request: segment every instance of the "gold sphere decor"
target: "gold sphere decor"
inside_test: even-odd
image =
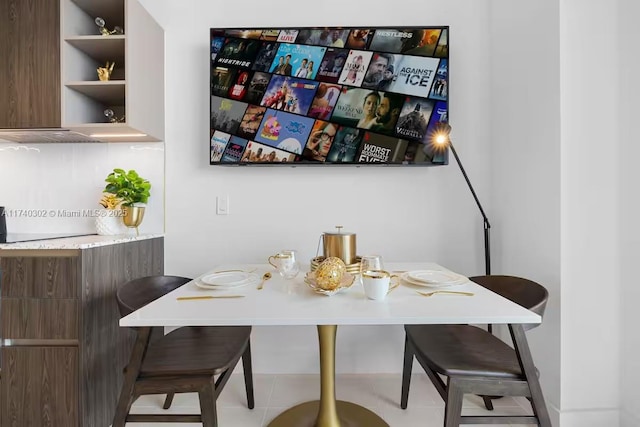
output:
[[[334,257],[327,257],[318,267],[315,271],[315,278],[318,285],[321,289],[328,290],[333,290],[341,285],[343,276],[346,272],[346,265],[340,258]]]
[[[356,256],[356,262],[351,264],[346,264],[346,272],[353,274],[359,274],[360,268],[361,256]],[[326,258],[323,256],[318,256],[311,259],[310,266],[310,271],[315,271],[319,266]]]

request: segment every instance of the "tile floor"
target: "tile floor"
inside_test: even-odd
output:
[[[399,406],[401,379],[400,375],[385,374],[371,375],[359,375],[337,375],[336,380],[336,388],[337,398],[357,403],[377,413],[392,427],[441,427],[443,423],[444,403],[425,374],[413,375],[408,410],[402,410]],[[255,404],[254,410],[247,409],[242,374],[233,374],[217,402],[219,425],[223,427],[258,427],[267,426],[270,421],[287,408],[306,401],[317,399],[319,395],[319,375],[254,375]],[[494,401],[495,413],[502,415],[523,415],[532,413],[527,399],[506,397]],[[132,413],[167,413],[162,408],[164,395],[141,396],[133,406]],[[199,413],[197,394],[180,394],[175,397],[172,407],[168,411],[176,413]],[[464,398],[463,414],[480,415],[487,413],[481,398],[471,395]],[[156,424],[140,423],[128,423],[126,427],[196,427],[202,424],[180,423],[160,423]]]

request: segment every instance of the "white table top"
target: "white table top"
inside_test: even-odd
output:
[[[202,289],[190,282],[120,320],[120,326],[208,326],[241,325],[269,326],[284,325],[377,325],[400,324],[460,324],[541,323],[540,316],[470,281],[465,284],[446,289],[473,292],[474,296],[437,295],[430,297],[420,296],[415,290],[430,291],[435,289],[412,286],[404,283],[393,291],[382,302],[366,299],[362,286],[357,279],[352,287],[330,297],[316,293],[304,283],[304,273],[310,269],[304,265],[299,275],[292,280],[284,280],[269,264],[259,265],[224,265],[214,268],[210,272],[233,269],[253,270],[260,276],[269,270],[273,277],[265,283],[263,290],[257,290],[255,285],[222,291]],[[406,271],[422,269],[448,270],[434,263],[386,263],[386,269],[392,271]],[[176,300],[177,296],[220,295],[245,295],[245,297],[232,299]]]

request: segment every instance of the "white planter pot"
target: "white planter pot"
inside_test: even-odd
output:
[[[127,229],[123,223],[120,215],[120,211],[116,210],[101,210],[95,221],[97,234],[100,235],[119,235],[127,233]]]

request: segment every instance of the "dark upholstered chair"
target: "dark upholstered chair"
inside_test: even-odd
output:
[[[162,328],[136,328],[137,337],[129,363],[125,369],[124,379],[112,427],[124,427],[126,422],[202,422],[204,427],[217,427],[216,400],[238,362],[242,357],[248,406],[252,410],[254,406],[250,345],[251,326],[234,326],[230,327],[183,327],[164,335]],[[188,278],[172,276],[151,276],[129,281],[117,289],[117,299],[121,316],[125,316],[190,281]],[[168,394],[163,409],[170,408],[174,393],[197,392],[199,396],[201,415],[160,414],[129,414],[132,404],[140,395],[153,394]],[[217,382],[213,376],[218,376]]]
[[[405,325],[406,336],[401,399],[401,407],[406,410],[407,404],[414,355],[446,403],[444,426],[449,427],[472,423],[493,424],[521,424],[528,423],[551,427],[548,414],[524,332],[538,324],[524,325],[512,324],[509,328],[516,351],[498,338],[481,328],[469,325]],[[474,282],[542,316],[545,309],[549,293],[544,287],[530,280],[509,276],[482,276],[469,278]],[[533,416],[461,416],[463,397],[466,392],[486,396],[525,396],[531,401]],[[440,375],[447,377],[446,384]]]

